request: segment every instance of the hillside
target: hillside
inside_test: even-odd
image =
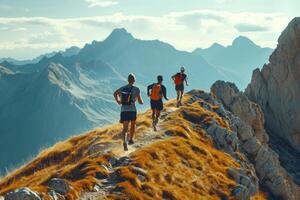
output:
[[[41,152],[34,160],[3,178],[0,182],[0,195],[6,195],[6,198],[14,198],[25,193],[34,199],[44,198],[73,199],[197,199],[201,197],[208,199],[258,199],[267,199],[268,193],[279,198],[297,200],[298,190],[285,171],[281,168],[276,154],[269,149],[266,143],[267,137],[262,124],[263,116],[258,106],[251,102],[231,84],[217,81],[212,88],[212,94],[194,90],[184,97],[184,106],[177,109],[173,100],[166,103],[166,108],[163,113],[158,132],[153,132],[151,128],[150,111],[140,114],[138,119],[136,143],[126,152],[122,152],[121,141],[118,135],[121,129],[120,125],[107,126],[69,139]],[[245,107],[245,112],[240,112],[238,108]],[[22,187],[29,187],[26,189],[15,191],[14,190]]]
[[[251,80],[251,72],[256,68],[261,66],[268,61],[269,57],[274,50],[270,48],[263,48],[256,44],[248,38],[243,36],[240,36],[233,40],[232,44],[228,46],[224,46],[217,43],[215,43],[208,48],[204,49],[199,48],[194,50],[194,54],[200,55],[210,64],[219,68],[227,77],[226,81],[231,81],[237,84],[240,89],[244,89]]]
[[[157,40],[151,41],[136,39],[124,29],[116,29],[103,41],[99,42],[95,41],[86,45],[81,50],[75,47],[53,55],[45,56],[37,62],[31,62],[24,65],[17,65],[7,62],[1,63],[0,92],[1,96],[0,101],[0,137],[4,139],[0,140],[0,174],[7,168],[17,166],[31,156],[35,156],[38,150],[46,146],[53,145],[55,141],[60,140],[83,131],[90,130],[100,125],[109,124],[118,120],[118,110],[113,101],[113,91],[124,84],[129,72],[134,72],[137,77],[137,83],[140,87],[144,96],[146,86],[154,82],[158,74],[164,75],[164,83],[168,89],[168,96],[176,95],[171,76],[178,71],[180,66],[185,65],[187,71],[190,87],[200,87],[208,89],[214,81],[224,78],[221,73],[205,61],[201,56],[177,50],[170,45]],[[6,155],[12,151],[17,138],[23,139],[18,144],[18,152],[14,155]]]

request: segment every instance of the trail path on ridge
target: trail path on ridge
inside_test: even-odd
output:
[[[153,131],[153,127],[149,127],[148,129],[137,135],[136,136],[134,140],[134,144],[128,146],[128,151],[124,151],[123,149],[123,145],[120,143],[115,143],[108,145],[111,146],[107,150],[117,156],[119,160],[123,159],[126,163],[126,160],[130,160],[131,154],[140,149],[156,142],[163,140],[169,136],[164,133],[164,129],[158,124],[157,127],[157,131]],[[106,178],[108,179],[101,182],[101,187],[100,185],[95,189],[99,191],[91,192],[86,192],[81,195],[82,196],[77,199],[80,200],[98,200],[106,197],[116,184],[117,183],[113,180]],[[175,111],[179,109],[180,108],[173,107],[169,107],[161,114],[160,121],[160,122],[165,120],[165,119],[170,113]],[[115,169],[120,166],[116,166],[118,167],[114,167],[108,168],[111,174],[114,173]],[[126,166],[126,164],[125,165],[122,166]]]

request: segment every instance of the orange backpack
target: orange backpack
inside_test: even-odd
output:
[[[175,81],[174,79],[175,85],[181,85],[183,82],[183,78],[182,74],[178,73],[175,75]]]
[[[154,84],[152,88],[150,97],[152,101],[153,100],[156,101],[162,99],[162,95],[161,86],[160,84]]]

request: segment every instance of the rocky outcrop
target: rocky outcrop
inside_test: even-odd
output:
[[[36,193],[32,191],[28,188],[24,188],[26,187],[22,188],[21,188],[10,192],[5,195],[4,199],[7,200],[41,200],[40,196]]]
[[[270,57],[269,63],[263,66],[262,70],[256,69],[253,73],[252,79],[246,90],[246,95],[253,101],[260,105],[264,113],[266,122],[266,127],[274,134],[284,139],[296,150],[300,151],[300,103],[300,19],[299,17],[292,20],[281,35],[278,41],[278,45],[276,49]]]
[[[238,89],[233,83],[226,83],[221,81],[217,81],[212,87],[212,91],[225,107],[225,108],[233,113],[243,120],[246,123],[236,122],[239,123],[238,129],[243,134],[239,136],[244,140],[251,137],[253,134],[263,144],[268,142],[268,136],[265,131],[264,126],[264,119],[263,114],[260,108],[256,103],[250,102],[248,98],[241,92]],[[250,127],[252,127],[252,132]]]
[[[238,132],[235,130],[231,130],[227,128],[222,127],[217,121],[214,120],[205,128],[207,133],[214,143],[215,147],[229,154],[241,165],[239,169],[235,169],[229,168],[227,173],[237,184],[233,190],[232,193],[236,199],[241,200],[249,200],[251,196],[254,196],[259,190],[259,183],[257,175],[254,167],[250,161],[245,158],[240,154],[241,152],[239,147],[241,142],[238,137]],[[224,108],[222,104],[219,103],[217,99],[210,94],[198,90],[194,90],[188,93],[192,96],[189,103],[200,102],[201,106],[207,110],[217,113],[223,118],[225,118],[229,121],[237,121],[238,118],[233,115]]]
[[[228,111],[232,112],[235,116],[228,115],[233,130],[236,131],[240,140],[241,149],[245,152],[248,158],[254,165],[259,178],[262,185],[268,188],[271,193],[278,198],[290,200],[295,200],[300,198],[299,189],[287,174],[287,173],[281,166],[277,154],[267,145],[268,138],[263,126],[264,116],[259,106],[249,100],[246,95],[238,91],[235,85],[231,83],[226,83],[222,81],[217,81],[211,88],[212,93],[215,95]],[[238,191],[243,191],[241,186]]]

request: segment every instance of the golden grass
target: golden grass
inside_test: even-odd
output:
[[[239,168],[239,164],[227,154],[214,148],[212,142],[208,138],[202,128],[215,120],[222,126],[229,129],[229,123],[213,112],[207,111],[196,102],[191,105],[186,104],[178,110],[174,109],[175,101],[168,101],[166,105],[166,110],[172,110],[161,123],[162,132],[153,134],[170,136],[165,139],[158,140],[149,145],[137,150],[130,155],[133,161],[129,166],[121,167],[116,170],[121,180],[116,186],[121,195],[110,194],[106,199],[176,199],[181,200],[200,199],[233,199],[231,192],[236,183],[227,176],[227,168]],[[0,196],[17,188],[26,186],[40,193],[45,199],[49,199],[47,185],[48,181],[52,178],[64,178],[73,188],[65,196],[71,200],[78,198],[83,191],[92,191],[94,186],[97,182],[96,175],[109,176],[108,172],[101,165],[107,165],[112,153],[102,153],[95,155],[89,155],[89,148],[93,145],[103,145],[103,151],[119,145],[121,146],[119,133],[121,129],[121,125],[112,125],[83,134],[69,139],[41,152],[35,160],[8,175],[0,181]],[[151,125],[151,111],[139,115],[137,123],[137,139],[141,138]],[[133,166],[144,168],[147,172],[145,181],[140,180]],[[264,194],[260,193],[251,199],[258,200],[267,199]],[[186,95],[184,102],[188,101],[190,97]]]
[[[236,183],[227,176],[227,172],[228,168],[238,168],[239,164],[234,161],[230,156],[214,148],[212,142],[206,137],[204,132],[201,127],[192,127],[191,122],[201,122],[209,123],[208,117],[213,118],[225,127],[229,127],[227,123],[213,113],[211,113],[197,104],[192,106],[185,106],[170,114],[167,118],[161,125],[166,132],[171,137],[162,141],[156,142],[133,153],[132,157],[134,166],[147,170],[146,182],[141,182],[131,166],[122,167],[119,171],[124,181],[118,183],[118,187],[122,192],[123,196],[130,199],[199,199],[200,196],[204,199],[232,199],[231,192]],[[119,196],[111,195],[110,199],[115,199]]]
[[[0,181],[0,194],[2,195],[17,188],[26,186],[42,194],[43,197],[47,196],[47,182],[52,178],[63,178],[67,180],[74,189],[67,194],[68,199],[75,199],[84,190],[90,191],[96,182],[95,173],[105,172],[100,166],[100,164],[106,164],[110,154],[104,154],[96,158],[92,158],[88,156],[88,150],[92,143],[101,143],[107,145],[113,142],[111,138],[117,134],[120,130],[120,126],[112,126],[104,129],[100,129],[87,133],[87,134],[74,137],[64,142],[59,143],[52,147],[40,153],[35,160],[15,171]],[[95,142],[95,138],[99,137],[97,142]]]

